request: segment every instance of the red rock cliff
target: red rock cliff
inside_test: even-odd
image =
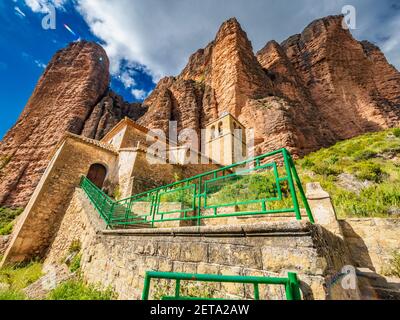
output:
[[[149,98],[144,103],[150,110],[140,121],[144,125],[168,130],[168,120],[179,120],[182,127],[200,129],[226,111],[232,112],[246,127],[256,129],[256,152],[265,152],[286,146],[294,154],[300,156],[332,144],[339,140],[350,138],[363,133],[400,125],[400,73],[388,63],[379,48],[367,42],[360,42],[354,39],[349,31],[342,28],[342,16],[333,16],[314,21],[300,34],[291,37],[281,44],[271,41],[255,56],[251,44],[236,19],[230,19],[222,25],[214,41],[191,56],[187,65],[178,77],[163,79]]]
[[[349,31],[342,28],[342,16],[333,16],[314,21],[300,34],[292,36],[281,44],[271,41],[255,55],[250,42],[236,19],[230,19],[222,25],[215,38],[206,48],[199,50],[191,56],[187,65],[179,76],[163,78],[142,105],[127,103],[109,89],[108,60],[103,49],[95,44],[83,42],[73,44],[55,55],[39,82],[17,124],[8,132],[0,146],[0,205],[22,206],[26,204],[47,164],[50,153],[66,130],[100,140],[120,119],[127,116],[150,128],[160,128],[168,133],[169,121],[177,121],[179,130],[186,128],[199,130],[226,111],[231,112],[248,128],[255,128],[256,152],[261,153],[284,147],[288,148],[294,155],[300,156],[332,144],[339,140],[353,137],[362,133],[400,126],[400,73],[389,64],[380,49],[366,41],[360,42],[354,39]]]
[[[134,104],[128,104],[115,94],[108,90],[109,82],[109,62],[106,54],[102,47],[94,43],[82,42],[77,42],[60,51],[52,58],[16,124],[8,131],[0,145],[0,205],[19,207],[25,206],[44,172],[48,163],[51,152],[67,131],[77,134],[83,134],[92,138],[100,138],[123,117],[128,116],[137,119],[142,113],[143,108]]]

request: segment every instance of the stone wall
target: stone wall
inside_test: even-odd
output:
[[[355,219],[338,220],[340,225],[353,260],[356,267],[368,268],[378,273],[385,273],[390,264],[394,252],[400,252],[400,219],[389,219],[369,218]]]
[[[9,247],[6,252],[2,263],[12,264],[43,256],[58,230],[60,224],[74,192],[75,187],[78,186],[82,175],[86,175],[90,167],[94,163],[100,163],[106,165],[108,169],[113,167],[117,157],[116,153],[106,148],[73,135],[69,135],[54,156],[49,165],[19,221],[14,229],[13,238]]]
[[[49,249],[45,265],[60,264],[73,240],[79,240],[82,245],[82,274],[89,283],[99,283],[105,287],[111,286],[118,294],[120,299],[139,299],[142,291],[145,272],[150,270],[229,275],[286,276],[289,271],[297,272],[301,283],[304,299],[350,298],[358,298],[358,290],[343,291],[340,286],[335,286],[329,293],[327,281],[345,265],[349,263],[343,241],[320,227],[304,222],[262,223],[237,226],[187,227],[164,229],[128,230],[104,230],[104,226],[82,191],[77,189],[54,241]],[[251,298],[252,288],[244,285],[230,284],[218,284],[212,288],[217,296],[243,298]],[[272,286],[264,289],[262,297],[272,299],[284,299],[284,288]],[[153,287],[153,293],[162,291],[167,283],[160,282]],[[206,290],[203,286],[200,290]]]

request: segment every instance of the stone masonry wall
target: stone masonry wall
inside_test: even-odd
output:
[[[352,258],[357,267],[366,267],[378,273],[385,273],[390,265],[391,260],[394,252],[400,252],[400,219],[379,219],[381,218],[358,219],[354,218],[339,221],[343,233]]]
[[[82,175],[86,175],[92,163],[100,163],[104,164],[109,168],[113,167],[117,157],[116,153],[85,141],[78,137],[68,136],[68,137],[53,158],[48,167],[13,232],[13,238],[9,247],[6,252],[2,263],[10,264],[28,261],[33,258],[42,257],[56,234],[64,213],[68,207],[76,186],[78,186]]]
[[[357,290],[342,291],[340,285],[328,293],[326,280],[348,263],[344,245],[339,238],[329,234],[320,227],[304,222],[264,223],[236,226],[187,227],[164,229],[126,230],[105,230],[96,213],[82,191],[77,189],[66,213],[57,235],[48,252],[45,265],[59,264],[67,254],[69,247],[74,240],[79,240],[82,245],[82,260],[81,267],[84,278],[91,283],[99,283],[105,287],[111,286],[118,294],[120,299],[139,299],[142,291],[145,272],[150,270],[231,275],[286,276],[289,271],[297,272],[301,283],[301,288],[305,299],[349,298],[358,298]],[[217,284],[207,288],[201,286],[200,291],[215,290],[215,296],[243,298],[251,298],[252,290],[249,286],[233,284]],[[284,290],[280,287],[269,286],[262,293],[263,299],[267,294],[269,299],[284,299]],[[153,296],[159,294],[169,284],[161,282],[152,287]]]

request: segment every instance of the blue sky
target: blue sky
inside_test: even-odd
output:
[[[189,55],[212,40],[221,23],[232,16],[236,16],[248,34],[255,50],[259,50],[270,39],[281,41],[293,34],[298,33],[311,21],[322,16],[341,13],[343,6],[349,4],[356,8],[357,27],[352,34],[359,40],[367,39],[379,45],[388,57],[389,61],[399,69],[400,65],[400,2],[396,0],[377,1],[373,0],[250,0],[118,0],[0,0],[0,139],[15,122],[30,96],[46,65],[56,51],[64,47],[70,42],[83,39],[99,42],[104,46],[111,60],[112,88],[129,101],[141,101],[153,89],[155,84],[162,76],[178,74],[187,62]],[[56,30],[46,30],[42,29],[42,19],[47,15],[50,4],[56,6]]]

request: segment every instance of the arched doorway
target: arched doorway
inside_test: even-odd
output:
[[[93,164],[92,166],[91,164],[89,171],[87,175],[87,178],[92,182],[99,188],[101,189],[102,188],[106,177],[107,171],[106,167],[100,164]]]

